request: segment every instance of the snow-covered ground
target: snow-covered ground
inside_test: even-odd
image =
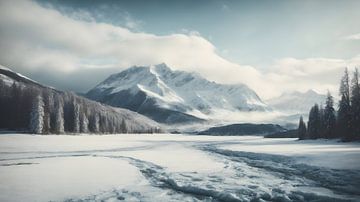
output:
[[[0,136],[0,201],[360,201],[360,143],[341,143],[334,141],[319,140],[313,141],[297,141],[293,139],[267,139],[249,136],[236,137],[222,136],[198,136],[165,134],[155,135],[83,135],[79,136],[55,135],[49,136],[10,134]]]

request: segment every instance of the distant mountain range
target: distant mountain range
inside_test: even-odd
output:
[[[321,104],[325,102],[326,96],[327,95],[320,94],[316,92],[313,90],[309,90],[305,92],[302,92],[295,91],[284,93],[280,96],[266,101],[274,110],[291,113],[308,113],[308,112],[312,106],[316,103]]]
[[[34,133],[139,133],[160,132],[160,128],[159,124],[144,116],[126,109],[116,108],[93,101],[77,95],[73,93],[61,91],[41,84],[0,65],[0,130],[18,130]]]
[[[147,116],[156,121],[169,124],[178,123],[201,122],[220,111],[242,112],[257,111],[265,111],[270,109],[259,97],[252,89],[243,84],[231,85],[219,84],[208,80],[196,73],[192,73],[183,71],[174,71],[165,64],[150,66],[135,66],[127,69],[119,73],[112,75],[92,89],[86,95],[88,98],[117,107],[127,108]]]

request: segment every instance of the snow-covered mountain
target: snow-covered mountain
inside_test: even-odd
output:
[[[40,128],[37,133],[62,133],[66,132],[75,133],[137,133],[160,132],[160,125],[154,121],[142,115],[126,109],[116,108],[93,101],[79,96],[71,92],[64,92],[41,84],[9,69],[0,65],[0,130],[19,130],[29,132],[34,132],[30,127],[32,120],[37,120],[36,125]]]
[[[304,93],[296,91],[288,92],[284,93],[280,96],[279,97],[268,100],[267,101],[267,102],[270,106],[276,110],[285,112],[296,113],[308,113],[308,112],[312,106],[316,103],[320,104],[325,102],[326,96],[327,95],[320,94],[316,92],[313,90],[309,90],[305,92]]]
[[[109,77],[87,93],[87,97],[114,106],[127,108],[145,115],[157,121],[165,123],[175,123],[199,121],[203,119],[207,119],[219,111],[264,111],[269,107],[262,101],[256,93],[244,84],[230,85],[219,84],[214,82],[209,81],[196,73],[191,73],[183,71],[173,71],[165,64],[160,64],[152,66],[132,67]]]

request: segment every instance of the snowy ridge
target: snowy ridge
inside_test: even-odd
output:
[[[151,98],[156,106],[162,108],[181,112],[205,119],[209,119],[219,111],[237,111],[241,112],[254,111],[265,111],[269,109],[267,105],[261,100],[255,92],[243,84],[229,85],[215,83],[207,80],[196,73],[191,73],[183,71],[173,71],[165,64],[153,65],[155,66],[139,67],[135,66],[125,70],[117,74],[112,75],[87,93],[88,97],[110,104],[117,105],[108,99],[110,96],[113,101],[116,94],[120,94],[124,92],[129,92],[130,96],[135,96],[139,93],[144,93],[146,97]],[[119,103],[122,101],[119,95],[117,98]]]
[[[35,83],[37,83],[38,85],[42,85],[40,84],[36,81],[29,78],[19,73],[15,72],[8,68],[4,66],[0,65],[0,70],[4,70],[11,73],[16,74],[17,76],[32,82]]]
[[[0,64],[0,69],[13,72],[12,70]]]

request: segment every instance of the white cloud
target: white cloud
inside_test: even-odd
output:
[[[360,40],[360,33],[358,33],[356,34],[350,35],[345,37],[345,39],[350,40]]]
[[[63,15],[56,10],[42,7],[32,1],[16,1],[16,3],[10,2],[1,2],[0,11],[0,18],[1,36],[0,41],[1,49],[6,51],[0,57],[2,63],[16,67],[36,70],[51,69],[55,72],[70,72],[85,67],[101,68],[105,66],[125,68],[134,65],[144,65],[155,64],[164,62],[175,68],[199,72],[213,80],[229,83],[240,82],[242,77],[250,81],[251,76],[259,74],[255,68],[248,66],[242,66],[230,62],[216,54],[216,48],[207,40],[201,37],[199,33],[192,31],[187,34],[175,34],[160,36],[147,33],[135,33],[125,28],[108,24],[76,20]],[[102,63],[87,63],[89,58],[108,58]]]
[[[264,73],[251,66],[241,65],[229,61],[218,55],[215,46],[195,31],[189,31],[185,30],[183,34],[175,34],[160,36],[148,33],[134,32],[126,28],[109,24],[96,22],[88,13],[81,12],[73,18],[63,15],[54,9],[41,7],[37,3],[30,1],[0,1],[0,47],[1,51],[0,58],[0,63],[16,68],[16,70],[25,72],[34,71],[41,71],[52,72],[57,75],[64,75],[87,68],[112,68],[116,67],[120,69],[135,65],[143,65],[156,64],[164,62],[176,69],[191,71],[196,71],[211,80],[223,83],[244,83],[248,85],[265,98],[275,96],[286,90],[305,90],[312,88],[319,90],[330,89],[335,91],[339,77],[345,66],[353,66],[360,63],[360,56],[348,60],[320,58],[303,59],[287,58],[275,61],[274,65]],[[137,26],[130,23],[129,27]]]
[[[337,96],[340,79],[343,74],[345,67],[348,67],[351,72],[356,66],[360,64],[360,55],[357,56],[346,60],[342,59],[322,58],[308,58],[304,59],[288,58],[277,60],[264,76],[272,83],[271,87],[280,89],[280,91],[272,90],[278,94],[279,94],[283,91],[290,91],[294,90],[305,91],[309,89],[314,89],[319,92],[324,93],[328,90]],[[268,96],[273,96],[269,94]]]

